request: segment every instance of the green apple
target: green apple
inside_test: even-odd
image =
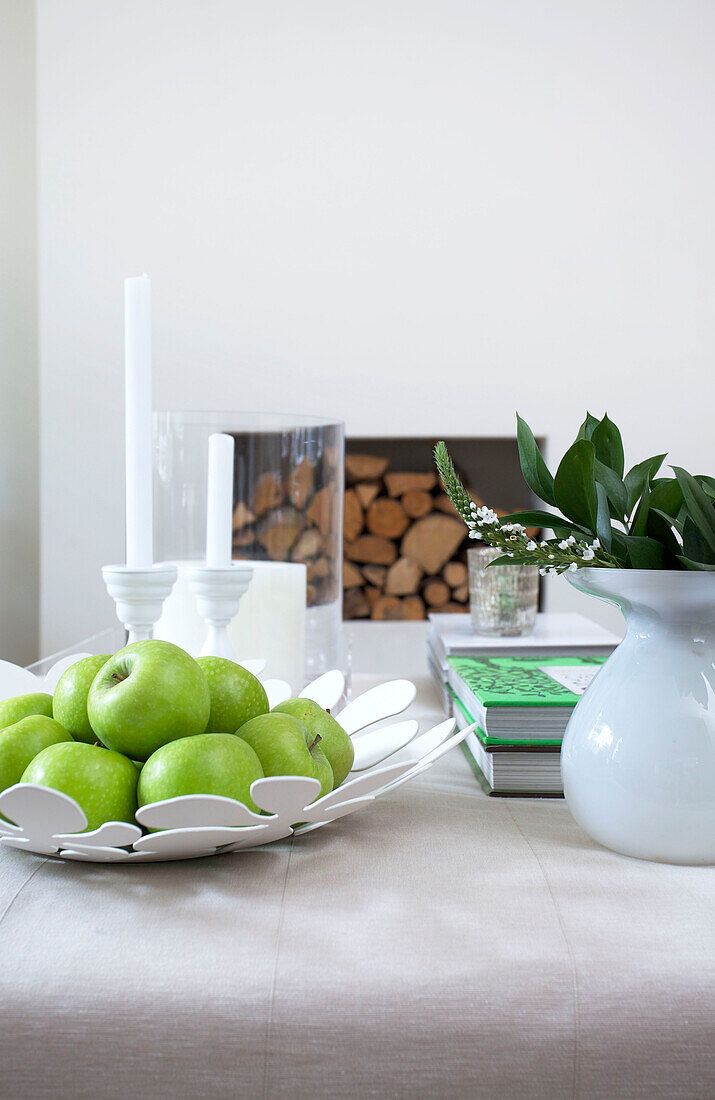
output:
[[[0,791],[19,782],[25,770],[37,754],[50,745],[73,740],[69,732],[56,721],[46,716],[34,714],[26,717],[0,731]]]
[[[183,650],[169,642],[158,640],[143,640],[131,644],[109,659],[97,673],[88,693],[87,710],[90,725],[104,745],[133,759],[144,761],[163,745],[174,740],[205,732],[210,712],[210,694],[205,675],[195,660]]]
[[[87,711],[87,696],[92,683],[97,673],[110,658],[110,654],[88,656],[75,663],[62,674],[55,689],[53,700],[53,715],[72,735],[75,740],[91,744],[98,740],[89,722]]]
[[[270,710],[266,693],[260,681],[246,669],[232,661],[224,658],[207,656],[198,658],[197,662],[203,671],[208,682],[211,700],[211,707],[207,730],[213,733],[234,733],[244,724],[258,715],[266,713]]]
[[[250,786],[256,779],[263,778],[264,772],[256,753],[245,741],[232,734],[203,734],[172,741],[157,750],[144,765],[139,776],[138,797],[140,805],[188,794],[212,794],[234,799],[243,803],[255,813],[262,813],[250,797]]]
[[[14,697],[0,702],[0,730],[14,724],[24,718],[31,715],[43,715],[51,718],[53,714],[52,703],[52,696],[44,693],[32,693]]]
[[[239,729],[238,736],[252,746],[260,761],[266,776],[287,775],[306,776],[317,779],[321,784],[320,797],[333,790],[333,773],[329,762],[320,744],[320,738],[308,731],[304,724],[292,716],[273,712],[253,718]]]
[[[279,712],[291,715],[301,721],[314,736],[320,735],[320,748],[328,759],[333,771],[335,787],[339,786],[350,772],[354,761],[354,748],[351,738],[333,717],[317,703],[310,699],[294,698],[286,701],[273,708],[273,713]]]
[[[106,821],[126,821],[135,824],[137,773],[134,763],[123,755],[102,747],[75,742],[51,745],[36,755],[23,774],[21,782],[37,784],[63,792],[75,800],[86,814],[88,824],[85,831],[93,831]]]

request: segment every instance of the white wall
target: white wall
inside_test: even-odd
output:
[[[44,648],[83,634],[111,615],[96,569],[122,554],[122,277],[145,270],[154,278],[156,407],[288,409],[344,417],[350,433],[512,434],[515,406],[549,442],[552,457],[564,451],[587,406],[621,421],[633,461],[668,446],[675,461],[699,471],[712,466],[715,119],[715,6],[708,0],[601,0],[597,3],[518,0],[123,0],[38,0],[38,27]],[[580,599],[561,580],[551,591],[552,607]]]
[[[35,30],[34,5],[26,0],[0,0],[0,658],[25,664],[38,658],[38,509],[37,348],[35,136]]]

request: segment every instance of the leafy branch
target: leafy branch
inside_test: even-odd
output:
[[[542,573],[558,573],[586,566],[715,571],[715,477],[694,476],[679,467],[673,467],[675,478],[658,476],[666,454],[647,458],[625,473],[624,449],[619,429],[606,415],[600,420],[588,413],[575,440],[561,460],[554,475],[548,470],[529,425],[517,414],[517,438],[522,475],[536,496],[562,514],[533,509],[500,518],[489,508],[476,506],[457,475],[444,441],[436,444],[434,456],[444,489],[469,530],[469,535],[505,552],[493,564],[538,564]],[[552,530],[555,538],[537,542],[529,537],[523,524]]]

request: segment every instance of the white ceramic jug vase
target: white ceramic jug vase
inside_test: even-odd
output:
[[[581,698],[571,718],[563,741],[562,766],[565,796],[573,816],[589,835],[604,845],[628,856],[684,864],[715,864],[715,574],[704,572],[585,568],[567,577],[576,588],[620,606],[626,619],[627,634]]]

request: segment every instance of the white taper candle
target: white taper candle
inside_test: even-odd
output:
[[[216,433],[209,436],[208,465],[206,555],[206,565],[211,568],[226,568],[231,565],[232,555],[233,485],[234,461],[234,438],[228,434]]]
[[[126,564],[133,568],[150,568],[153,564],[153,494],[152,489],[153,465],[152,412],[151,329],[151,282],[147,275],[125,279],[125,454],[126,476]]]

